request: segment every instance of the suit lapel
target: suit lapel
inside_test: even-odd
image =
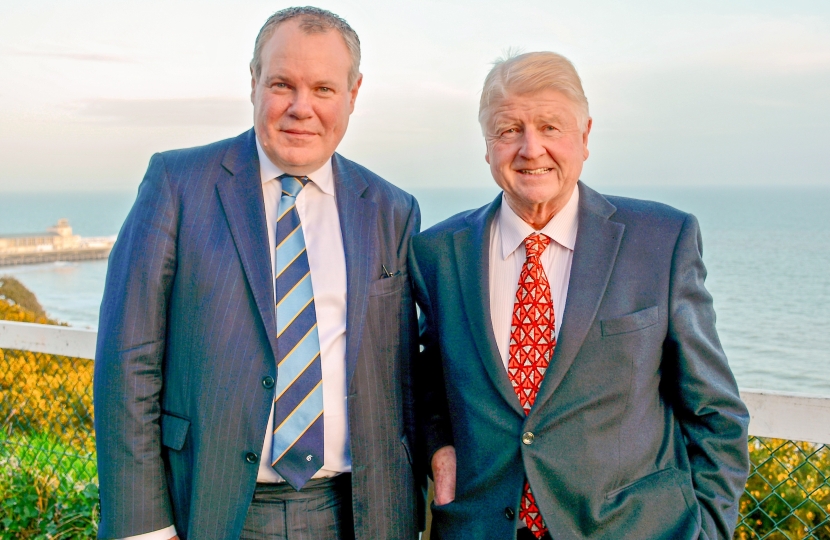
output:
[[[346,362],[347,388],[351,388],[351,383],[357,363],[367,310],[369,285],[373,277],[380,278],[371,274],[371,269],[380,266],[374,262],[378,254],[377,235],[378,208],[376,203],[361,196],[369,185],[359,172],[338,154],[334,154],[332,161],[335,186],[336,203],[338,211],[345,256],[347,278],[346,349]]]
[[[490,316],[489,277],[489,253],[491,225],[502,199],[500,194],[491,204],[476,211],[468,217],[469,227],[458,231],[454,235],[454,245],[458,275],[466,316],[477,350],[486,370],[498,391],[517,413],[524,416],[520,403],[507,375],[497,346]]]
[[[271,261],[259,165],[253,129],[239,137],[225,155],[221,164],[231,175],[217,183],[217,191],[248,283],[253,295],[273,353],[276,359],[276,329],[273,281],[271,274]]]
[[[565,310],[554,356],[546,373],[531,414],[541,408],[559,386],[573,362],[594,320],[608,283],[616,258],[625,226],[609,220],[616,208],[598,193],[579,182],[580,196],[578,215],[578,226]]]

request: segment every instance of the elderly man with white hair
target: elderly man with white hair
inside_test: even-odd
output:
[[[748,472],[747,437],[748,416],[718,338],[711,295],[705,290],[699,226],[694,216],[654,202],[599,195],[579,180],[592,123],[580,80],[571,62],[554,52],[522,54],[497,63],[484,81],[479,118],[486,141],[486,160],[502,192],[490,205],[454,216],[413,238],[409,268],[422,312],[420,375],[418,380],[419,424],[435,482],[432,539],[730,539],[737,519],[738,503]]]

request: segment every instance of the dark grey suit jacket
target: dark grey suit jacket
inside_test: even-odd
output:
[[[614,197],[605,198],[579,182],[578,230],[566,305],[556,350],[532,410],[526,418],[504,369],[491,326],[488,285],[490,226],[502,198],[480,209],[456,216],[414,237],[410,263],[418,302],[424,314],[422,372],[419,380],[427,458],[443,445],[454,444],[458,454],[456,501],[433,509],[433,539],[515,539],[519,503],[526,476],[553,539],[729,539],[737,519],[737,505],[748,473],[747,414],[717,336],[711,298],[705,288],[698,224],[694,217],[661,204]],[[531,445],[520,442],[526,431],[535,435]]]
[[[265,377],[278,378],[275,365],[276,329],[272,274],[258,160],[253,129],[235,138],[202,147],[155,154],[111,256],[101,313],[94,382],[94,396],[102,517],[99,532],[101,538],[123,537],[160,529],[174,522],[180,537],[191,540],[239,538],[253,490],[274,389],[263,386]],[[335,154],[333,161],[336,195],[347,266],[346,360],[355,537],[368,540],[417,537],[420,487],[412,468],[410,446],[414,441],[410,363],[417,340],[417,321],[406,266],[410,236],[419,229],[419,210],[415,199],[360,166]],[[401,274],[386,278],[381,266]]]

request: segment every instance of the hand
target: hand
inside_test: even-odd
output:
[[[437,506],[448,504],[454,501],[455,497],[456,477],[456,453],[453,446],[444,446],[434,453],[431,463],[435,487],[434,501]]]

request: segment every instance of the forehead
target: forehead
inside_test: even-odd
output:
[[[563,93],[556,90],[543,90],[537,92],[518,94],[509,93],[494,102],[490,108],[490,116],[491,122],[519,121],[529,123],[534,121],[555,119],[566,122],[576,122],[579,114],[579,106]]]
[[[304,73],[323,73],[329,76],[342,75],[346,76],[351,66],[351,57],[344,39],[336,29],[330,29],[326,31],[309,33],[301,29],[299,21],[289,20],[277,26],[262,48],[261,59],[263,75],[286,70]]]

